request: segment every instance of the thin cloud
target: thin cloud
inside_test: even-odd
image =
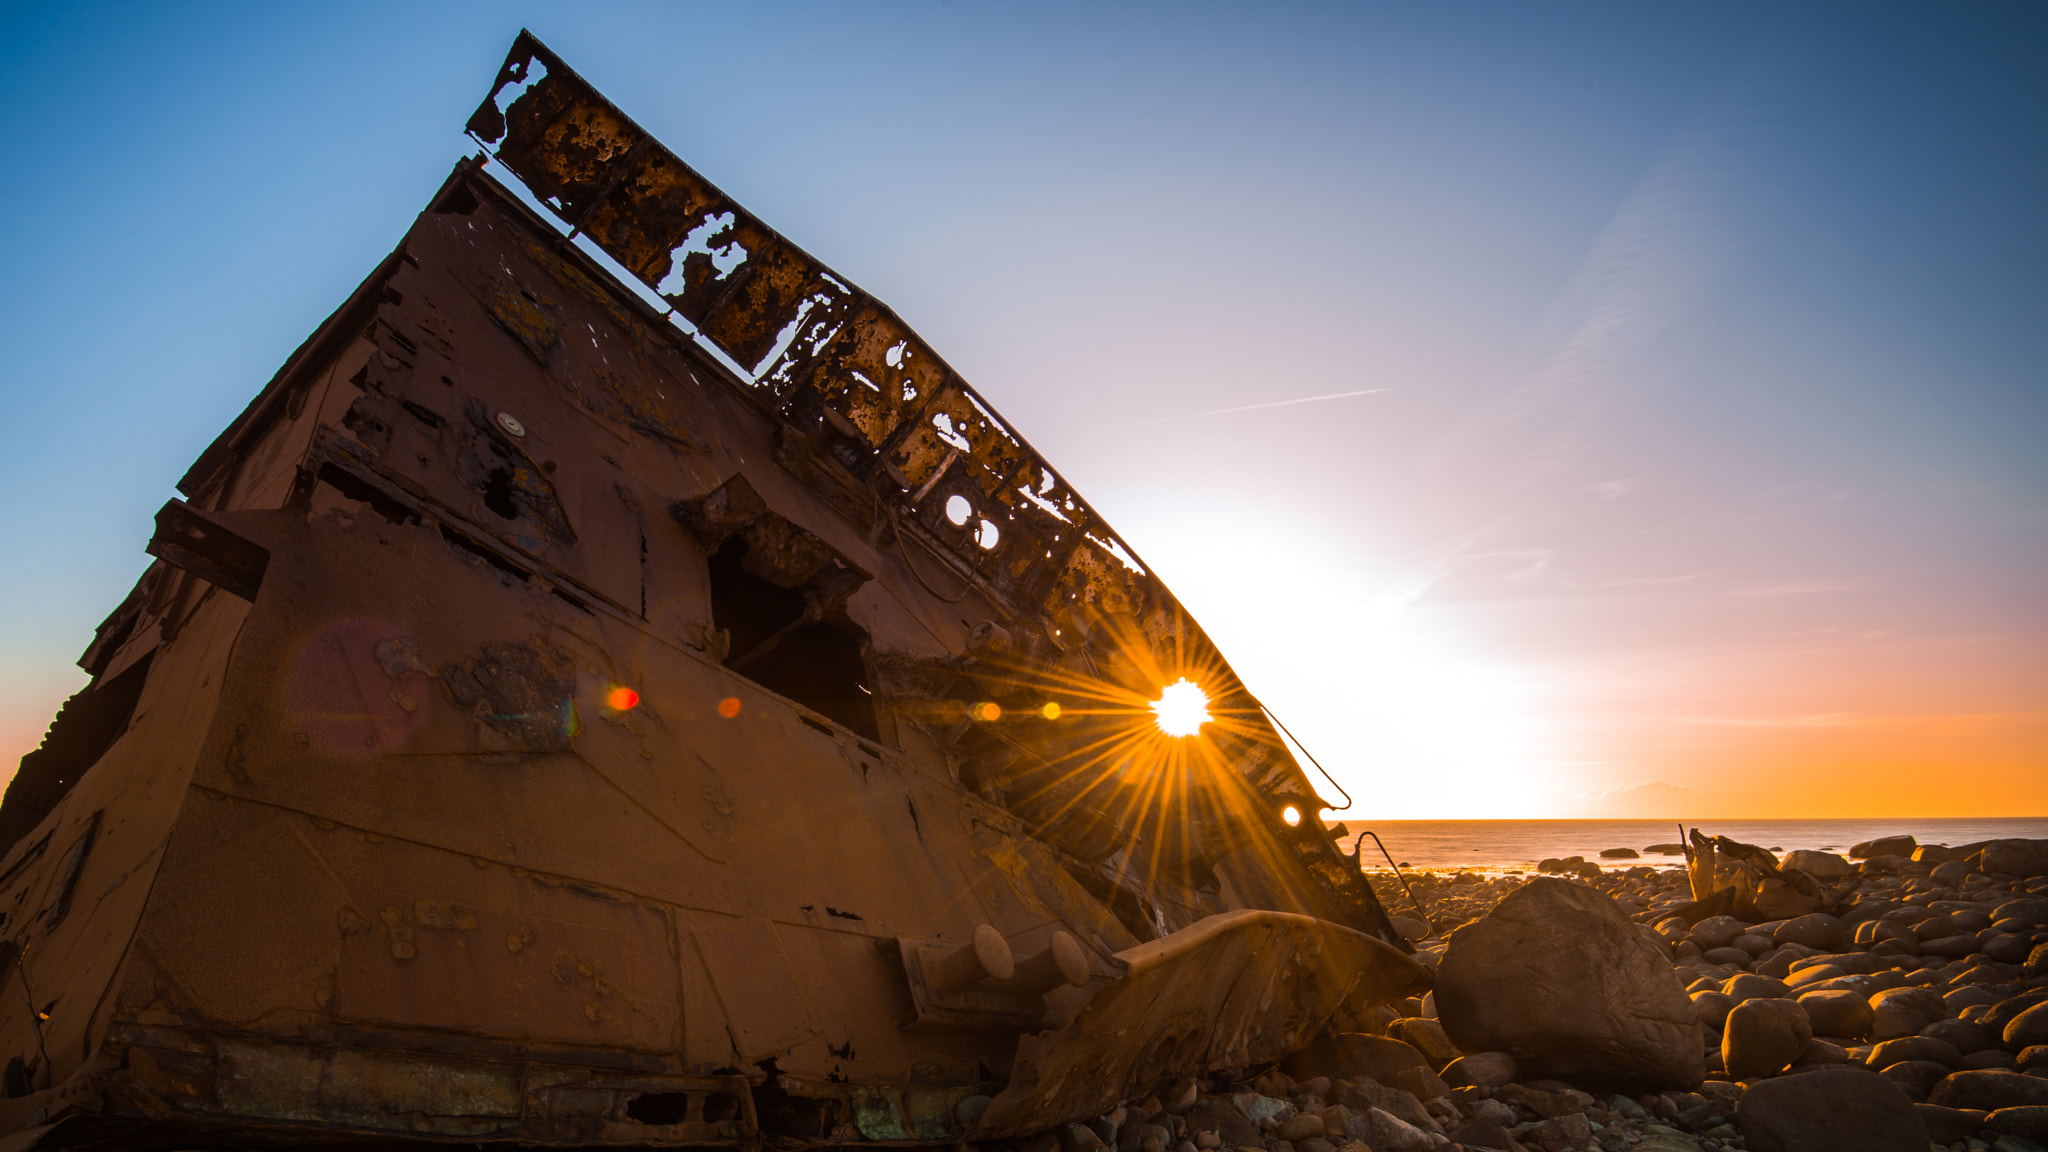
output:
[[[1392,391],[1388,388],[1376,388],[1341,393],[1263,403],[1165,417],[1144,422],[1148,424],[1158,424],[1224,414],[1236,413],[1350,398]]]

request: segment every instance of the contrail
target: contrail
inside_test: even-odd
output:
[[[1242,412],[1362,396],[1389,391],[1388,387],[1371,389],[1249,405],[1166,417],[1144,422],[1149,425],[1216,415]]]

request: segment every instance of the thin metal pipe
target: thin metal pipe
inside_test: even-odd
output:
[[[1413,893],[1405,877],[1376,833],[1369,830],[1362,830],[1358,844],[1362,845],[1363,838],[1369,836],[1373,838],[1414,906],[1421,915],[1424,923],[1428,926],[1431,934],[1435,934],[1435,928],[1427,913]],[[1354,857],[1358,854],[1355,848]]]

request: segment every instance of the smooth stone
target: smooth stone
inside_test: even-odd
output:
[[[2011,919],[2038,926],[2048,924],[2048,898],[2038,897],[2021,897],[1996,904],[1991,912],[1994,922]]]
[[[1920,942],[1919,953],[1924,956],[1932,956],[1947,959],[1957,959],[1975,953],[1978,949],[1978,942],[1974,935],[1960,934],[1954,936]]]
[[[2048,1001],[2028,1008],[2017,1015],[2003,1029],[2002,1039],[2006,1047],[2015,1052],[2030,1046],[2048,1044]]]
[[[1984,1112],[1949,1108],[1923,1103],[1915,1103],[1914,1110],[1930,1140],[1944,1147],[1975,1138],[1984,1127],[1989,1114]]]
[[[1927,1136],[1914,1112],[1913,1103],[1900,1088],[1882,1077],[1855,1068],[1824,1068],[1798,1075],[1762,1081],[1748,1088],[1737,1107],[1736,1122],[1750,1152],[1927,1152]]]
[[[1689,936],[1703,951],[1727,946],[1734,938],[1745,933],[1749,927],[1746,923],[1732,916],[1716,915],[1701,920],[1691,928]]]
[[[1304,1141],[1311,1137],[1323,1137],[1326,1132],[1325,1122],[1319,1114],[1308,1113],[1296,1115],[1281,1123],[1277,1131],[1279,1138],[1296,1143]]]
[[[2025,879],[2048,874],[2048,840],[2036,839],[2009,839],[1991,842],[1977,856],[1977,869],[1989,875],[2001,874]]]
[[[2023,1072],[2029,1072],[2039,1070],[2048,1070],[2048,1045],[2034,1045],[2026,1048],[2019,1052],[2016,1059],[2016,1069]]]
[[[2016,1136],[2042,1143],[2048,1143],[2048,1106],[2033,1105],[2012,1107],[1995,1110],[1986,1118],[1984,1127],[2001,1136]]]
[[[1850,859],[1867,859],[1880,856],[1908,856],[1918,846],[1915,837],[1910,835],[1898,835],[1879,838],[1852,846],[1849,853]]]
[[[1706,1077],[1702,1027],[1667,958],[1641,937],[1614,900],[1583,885],[1540,877],[1511,892],[1490,913],[1454,932],[1435,980],[1436,1011],[1450,1040],[1463,1052],[1510,1052],[1522,1074],[1645,1089],[1691,1089]]]
[[[1818,991],[1799,996],[1797,1001],[1806,1012],[1815,1034],[1822,1035],[1861,1038],[1869,1036],[1874,1022],[1872,1010],[1866,998],[1852,991]]]
[[[1998,1070],[1968,1070],[1954,1073],[1937,1084],[1929,1096],[1928,1102],[1948,1107],[1981,1109],[1991,1111],[2008,1107],[2048,1105],[2048,1080],[2015,1072]]]
[[[1734,998],[1725,993],[1715,990],[1707,990],[1693,994],[1692,999],[1696,1013],[1701,1022],[1718,1030],[1724,1026],[1727,1016],[1738,1003]]]
[[[1720,990],[1738,1002],[1759,998],[1781,998],[1789,995],[1790,989],[1785,982],[1752,973],[1745,973],[1730,978],[1722,984]]]
[[[1949,1043],[1966,1058],[1975,1053],[1998,1047],[2000,1042],[1997,1036],[1976,1025],[1957,1020],[1939,1020],[1930,1024],[1919,1034]]]
[[[1869,1067],[1881,1070],[1900,1061],[1932,1061],[1953,1070],[1961,1068],[1963,1056],[1954,1046],[1942,1040],[1921,1034],[1883,1041],[1875,1046],[1866,1061]]]
[[[1933,1088],[1955,1071],[1937,1062],[1920,1060],[1895,1061],[1882,1069],[1880,1074],[1897,1085],[1915,1102],[1928,1100]]]
[[[1944,915],[1936,915],[1920,921],[1913,925],[1913,933],[1923,944],[1959,935],[1962,930],[1951,917]]]
[[[1777,944],[1796,943],[1823,949],[1831,948],[1844,941],[1846,935],[1842,921],[1831,915],[1815,912],[1790,919],[1776,929],[1772,937]]]
[[[1952,860],[1935,867],[1930,874],[1930,879],[1951,884],[1959,883],[1974,872],[1974,868],[1966,861]]]
[[[1993,1048],[1964,1056],[1962,1066],[1962,1070],[2002,1070],[2017,1071],[2017,1059],[2011,1052]]]
[[[1729,1078],[1739,1080],[1776,1074],[1802,1055],[1814,1034],[1804,1011],[1796,1001],[1773,999],[1756,999],[1740,1003],[1730,1013],[1724,1026],[1721,1053],[1723,1064]]]
[[[1745,933],[1736,937],[1730,943],[1729,947],[1741,949],[1752,957],[1759,957],[1777,947],[1771,937]]]
[[[1511,1053],[1497,1051],[1468,1054],[1453,1061],[1444,1068],[1441,1074],[1444,1081],[1455,1089],[1463,1087],[1497,1088],[1518,1079],[1518,1071]]]
[[[1842,968],[1829,962],[1792,970],[1783,983],[1789,988],[1795,989],[1848,975]]]
[[[1702,958],[1710,963],[1728,965],[1746,966],[1754,959],[1748,951],[1730,945],[1706,950]]]
[[[2035,948],[2028,936],[2008,932],[1994,935],[1980,945],[1980,951],[1995,961],[2007,964],[2026,964]]]
[[[1789,852],[1782,860],[1779,867],[1800,870],[1819,880],[1832,880],[1846,877],[1852,870],[1850,863],[1839,854],[1802,849]]]

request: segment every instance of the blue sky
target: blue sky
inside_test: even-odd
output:
[[[881,5],[16,6],[0,7],[0,93],[12,178],[0,183],[0,475],[0,762],[17,758],[81,677],[70,663],[142,569],[150,518],[184,468],[397,239],[467,144],[459,130],[522,24],[758,215],[894,306],[1087,493],[1187,602],[1256,689],[1386,816],[1634,814],[1631,797],[1756,815],[2048,812],[2048,10],[2038,5],[1003,5],[957,0]]]

